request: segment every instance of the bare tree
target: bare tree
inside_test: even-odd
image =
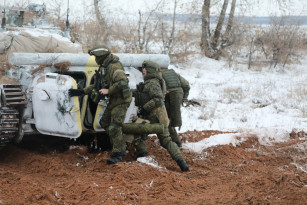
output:
[[[59,0],[52,0],[51,2],[50,0],[50,5],[49,14],[53,17],[49,19],[49,20],[56,25],[63,27],[64,25],[65,14],[66,8],[63,7],[63,1]]]
[[[108,31],[109,29],[105,18],[102,14],[102,12],[99,6],[100,1],[101,2],[103,3],[103,1],[99,0],[94,0],[94,8],[95,14],[97,21],[97,26],[101,32],[96,36],[96,40],[99,41],[98,39],[100,39],[103,44],[107,45],[108,41],[108,37],[109,35]]]
[[[137,46],[138,50],[144,52],[148,52],[148,45],[151,40],[152,40],[154,33],[158,26],[159,19],[155,21],[152,19],[151,19],[164,0],[160,0],[156,5],[147,15],[143,13],[139,10],[139,17],[137,29],[137,40],[136,38]]]
[[[223,49],[233,44],[234,42],[233,36],[231,34],[233,26],[233,22],[236,5],[236,0],[232,0],[230,14],[229,12],[228,23],[224,33],[222,33],[222,29],[225,22],[225,18],[227,9],[229,2],[229,0],[224,0],[224,1],[215,30],[213,36],[210,32],[210,8],[211,0],[204,0],[202,11],[202,25],[201,46],[201,50],[206,56],[211,58],[218,59],[222,53]]]
[[[27,8],[27,7],[30,3],[32,1],[28,0],[21,0],[17,2],[12,2],[14,1],[10,2],[8,1],[4,2],[6,3],[6,6],[11,6],[17,8]],[[10,5],[11,4],[13,5]]]
[[[176,21],[176,11],[178,3],[178,0],[174,0],[173,16],[172,21],[172,25],[170,34],[168,37],[167,34],[166,29],[163,22],[162,21],[161,28],[161,32],[163,47],[163,53],[168,54],[172,51],[173,44],[174,40],[174,36]]]
[[[259,36],[257,40],[259,46],[262,46],[262,49],[267,58],[271,61],[271,67],[275,68],[278,64],[283,66],[282,68],[294,61],[299,59],[299,50],[303,42],[303,32],[301,32],[300,26],[299,22],[294,22],[290,21],[289,17],[274,17],[268,31]]]

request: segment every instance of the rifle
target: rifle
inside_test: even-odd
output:
[[[193,98],[192,100],[188,100],[185,102],[183,102],[183,107],[187,107],[191,105],[194,106],[201,106],[201,104],[195,100]]]
[[[95,88],[94,88],[96,91],[98,95],[97,102],[99,102],[101,100],[105,100],[107,99],[107,95],[101,94],[99,91],[100,89],[105,88],[105,84],[103,79],[104,79],[101,72],[100,73],[100,68],[99,70],[95,70],[96,76],[96,81]]]

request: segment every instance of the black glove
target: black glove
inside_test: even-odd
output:
[[[76,96],[80,96],[85,94],[84,90],[82,89],[70,89],[69,88],[68,93],[70,97]]]
[[[143,116],[145,116],[149,115],[149,112],[147,111],[142,107],[139,109],[139,114]]]

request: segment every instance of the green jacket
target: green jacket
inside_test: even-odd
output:
[[[160,107],[164,105],[164,97],[161,86],[161,81],[162,81],[161,77],[157,74],[147,74],[144,78],[144,87],[142,93],[147,96],[148,101],[143,105],[142,105],[145,110],[149,112],[158,107]]]
[[[162,72],[163,79],[165,80],[166,84],[166,88],[168,92],[174,91],[178,91],[178,90],[183,93],[183,98],[188,98],[190,87],[189,82],[179,74],[177,73],[172,69],[163,69]]]
[[[119,60],[117,56],[110,54],[104,61],[102,65],[100,66],[99,71],[101,72],[103,68],[104,70],[103,81],[103,85],[100,89],[104,88],[109,89],[109,107],[113,107],[117,105],[126,103],[130,103],[132,99],[132,94],[129,88],[128,84],[128,80],[123,67]],[[94,78],[94,84],[92,84],[84,89],[85,94],[90,94],[95,92],[96,78]]]

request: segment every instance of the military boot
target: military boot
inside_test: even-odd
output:
[[[178,147],[182,147],[182,145],[180,141],[175,141],[175,143],[176,143]]]
[[[95,136],[94,136],[90,138],[87,144],[87,152],[90,153],[98,153],[100,151],[98,146],[97,139],[99,139]]]
[[[178,165],[181,169],[183,172],[188,171],[189,171],[189,168],[186,162],[183,158],[181,158],[177,160],[176,161]]]
[[[107,164],[115,164],[119,162],[122,162],[122,157],[126,155],[126,152],[117,152],[113,153],[109,156],[111,157],[107,159]]]

